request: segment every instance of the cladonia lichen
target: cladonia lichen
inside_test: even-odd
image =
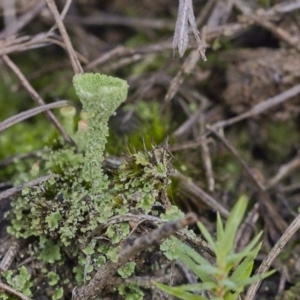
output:
[[[99,74],[74,75],[73,83],[77,94],[82,102],[85,113],[79,123],[84,123],[84,130],[78,126],[78,138],[71,136],[82,144],[77,147],[66,145],[54,145],[52,149],[45,149],[39,163],[39,174],[55,173],[55,177],[35,187],[23,189],[21,196],[12,203],[12,225],[7,229],[10,233],[19,238],[32,238],[34,247],[34,254],[44,267],[44,272],[39,275],[44,276],[48,271],[49,276],[45,279],[51,287],[55,283],[56,292],[52,295],[52,299],[59,299],[62,295],[62,289],[70,286],[68,282],[56,282],[57,278],[65,275],[60,271],[63,264],[67,259],[72,260],[74,265],[73,272],[69,277],[75,285],[89,281],[98,268],[108,262],[117,262],[119,248],[132,230],[130,223],[125,220],[110,223],[110,219],[128,214],[136,215],[143,214],[160,215],[170,208],[167,202],[165,190],[169,182],[169,177],[171,170],[168,151],[164,147],[160,148],[154,147],[150,150],[138,151],[128,154],[119,168],[107,176],[102,169],[102,165],[108,132],[108,122],[109,118],[126,97],[128,88],[127,81]],[[135,262],[129,262],[118,270],[119,277],[126,278],[135,272]],[[67,114],[69,127],[71,133],[73,124],[68,111]],[[133,285],[129,290],[138,290]],[[55,274],[49,273],[55,269]],[[64,118],[67,113],[63,110]],[[121,288],[120,293],[124,292]]]
[[[128,90],[127,82],[121,79],[101,74],[86,73],[73,76],[73,82],[75,90],[83,105],[83,109],[87,114],[88,130],[84,169],[83,174],[86,179],[92,179],[92,191],[90,192],[100,193],[103,186],[103,181],[102,184],[102,188],[100,183],[103,179],[103,175],[101,171],[101,166],[103,159],[103,155],[108,134],[108,121],[110,116],[114,114],[118,106],[126,99]]]

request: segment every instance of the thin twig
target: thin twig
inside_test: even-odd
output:
[[[27,51],[33,49],[44,47],[54,44],[66,49],[66,47],[64,43],[59,39],[60,37],[53,35],[51,36],[47,33],[41,33],[37,35],[32,37],[26,36],[20,38],[16,38],[11,40],[5,41],[7,40],[1,41],[0,39],[0,56],[5,55],[16,52],[20,52]],[[87,63],[88,61],[85,57],[77,52],[76,53],[76,54],[79,60],[83,63]]]
[[[0,272],[4,272],[8,270],[10,267],[19,249],[20,245],[17,239],[15,239],[11,244],[5,255],[3,257],[0,263]]]
[[[21,83],[30,95],[33,100],[39,105],[44,105],[45,103],[39,95],[28,81],[21,71],[8,56],[4,55],[3,54],[2,58],[4,61],[11,69],[14,72],[21,82]],[[55,116],[51,111],[45,111],[45,114],[59,131],[63,137],[65,141],[70,143],[74,143],[70,137],[68,135]]]
[[[198,219],[195,213],[189,213],[182,219],[171,222],[165,224],[153,231],[149,234],[136,239],[134,238],[129,238],[125,241],[122,249],[119,255],[119,263],[124,264],[129,259],[135,255],[148,248],[154,244],[159,242],[166,238],[167,238],[186,227],[193,224],[197,222]]]
[[[13,125],[14,125],[22,121],[38,114],[42,112],[48,111],[51,109],[62,107],[70,105],[70,101],[62,100],[64,101],[60,101],[48,104],[45,104],[29,110],[23,112],[13,116],[7,119],[2,122],[0,122],[0,132],[1,132]]]
[[[237,253],[241,252],[249,243],[251,236],[253,236],[254,226],[257,222],[259,217],[258,209],[259,211],[259,204],[255,203],[253,207],[247,215],[246,219],[243,222],[240,226],[238,231],[236,235],[236,244],[235,248],[236,252]]]
[[[258,180],[254,174],[244,160],[240,156],[238,152],[229,142],[226,138],[225,138],[218,132],[215,129],[208,126],[208,128],[223,144],[242,167],[249,178],[257,189],[261,203],[266,209],[266,211],[271,215],[271,220],[266,217],[264,218],[267,223],[271,221],[282,234],[285,231],[288,225],[283,219],[279,213],[278,213],[274,204],[271,200],[266,192],[266,189],[262,182]],[[268,228],[271,229],[273,228]]]
[[[136,28],[140,30],[145,28],[148,29],[166,29],[170,30],[174,28],[173,22],[171,22],[161,19],[137,18],[131,17],[127,17],[102,13],[104,14],[97,14],[90,16],[85,17],[71,16],[66,18],[66,23],[87,25],[94,26],[120,25],[125,26]]]
[[[206,138],[202,139],[201,138],[200,150],[201,148],[202,159],[206,175],[206,178],[208,186],[208,190],[211,192],[215,191],[214,190],[215,183],[214,174],[212,166],[212,162],[208,145],[208,139]]]
[[[104,266],[99,268],[97,272],[87,285],[83,286],[79,288],[75,288],[73,292],[73,299],[83,300],[92,299],[101,293],[105,286],[107,282],[109,282],[119,267],[123,265],[127,262],[134,256],[153,245],[158,243],[162,240],[169,237],[185,227],[194,223],[197,221],[197,216],[193,213],[189,213],[182,219],[167,223],[149,233],[150,234],[135,238],[129,237],[124,241],[123,246],[119,254],[118,263],[109,262]]]
[[[300,166],[300,157],[298,156],[286,164],[282,165],[279,169],[277,173],[274,177],[270,179],[267,185],[267,189],[271,189],[272,188],[280,181],[291,173],[298,169]]]
[[[229,215],[229,211],[224,207],[217,201],[198,186],[189,178],[178,172],[171,176],[179,180],[180,189],[187,192],[192,195],[197,197],[198,198],[208,207],[215,211],[219,212],[223,217],[227,218]]]
[[[8,293],[18,297],[23,300],[30,300],[32,299],[26,296],[20,292],[7,285],[0,281],[0,290],[6,291]]]
[[[290,33],[283,29],[277,26],[276,26],[269,21],[264,20],[259,16],[253,16],[253,20],[262,27],[266,29],[272,33],[277,37],[288,44],[290,46],[294,48],[299,52],[300,52],[300,46],[298,40],[293,37]]]
[[[56,175],[52,174],[51,175],[47,175],[34,180],[10,189],[6,190],[5,191],[0,193],[0,200],[2,200],[14,195],[15,194],[21,192],[24,188],[29,187],[31,187],[42,183],[56,177]]]
[[[72,0],[67,0],[63,9],[60,15],[60,20],[63,21],[72,3]],[[56,22],[48,32],[48,34],[52,33],[57,27],[57,23]]]
[[[211,125],[211,128],[217,129],[217,128],[230,126],[245,119],[252,117],[257,116],[271,108],[284,102],[299,94],[300,92],[300,84],[298,84],[287,90],[281,93],[262,102],[261,102],[254,106],[249,110],[237,116],[230,119],[226,120],[219,121]]]
[[[186,76],[190,74],[192,72],[196,65],[200,57],[198,50],[193,50],[188,56],[183,63],[181,68],[177,73],[175,77],[173,78],[171,82],[167,93],[164,99],[165,104],[168,104],[176,94],[184,80]]]
[[[31,7],[28,11],[18,18],[17,18],[15,22],[10,24],[2,31],[0,33],[0,39],[4,39],[17,33],[18,32],[25,26],[34,18],[35,18],[37,14],[39,14],[45,5],[44,1],[40,1],[35,7]],[[12,0],[8,0],[9,3]]]
[[[299,230],[300,226],[300,214],[299,214],[290,225],[278,241],[274,246],[268,255],[264,260],[259,268],[256,273],[256,274],[260,274],[264,273],[268,271],[272,263],[275,259],[281,252],[283,248],[295,233]],[[261,280],[251,285],[248,290],[246,295],[245,300],[250,300],[254,299],[256,293],[261,283]]]
[[[52,0],[46,0],[47,3],[49,8],[52,13],[59,30],[66,46],[66,49],[70,58],[73,68],[75,74],[79,74],[84,72],[74,50],[69,36],[63,23],[60,16],[56,5],[54,1]]]
[[[18,161],[29,158],[33,158],[39,156],[39,155],[41,152],[41,150],[36,150],[38,151],[34,151],[23,154],[15,155],[8,157],[0,161],[0,168],[7,166],[12,163]]]

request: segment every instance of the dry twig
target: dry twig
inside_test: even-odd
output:
[[[18,297],[19,298],[23,300],[30,300],[32,299],[26,296],[20,292],[5,284],[0,281],[0,290],[2,290],[8,293]]]
[[[270,179],[266,186],[268,190],[269,189],[274,188],[276,184],[284,178],[296,170],[300,167],[300,157],[298,156],[286,164],[282,165],[278,171],[278,172],[274,177]]]
[[[1,57],[4,61],[10,68],[20,80],[23,86],[28,92],[34,101],[39,105],[44,105],[45,103],[39,95],[28,81],[21,71],[8,56],[5,55]],[[73,143],[72,139],[70,138],[55,116],[51,111],[46,110],[45,113],[46,115],[62,135],[66,142]]]
[[[40,1],[38,4],[33,7],[29,7],[27,12],[22,15],[22,16],[18,18],[13,22],[9,24],[5,28],[5,29],[0,32],[0,39],[5,39],[15,34],[21,30],[24,27],[34,18],[41,12],[45,5],[45,1]],[[11,3],[14,1],[8,0],[6,1]]]
[[[168,104],[176,94],[184,80],[186,76],[190,74],[192,72],[196,65],[199,59],[199,54],[197,50],[193,50],[185,60],[181,68],[177,73],[175,77],[173,78],[171,82],[167,93],[164,99],[164,103]]]
[[[208,194],[195,184],[194,184],[192,180],[182,174],[181,175],[178,171],[172,176],[175,178],[179,180],[179,184],[181,191],[186,192],[186,193],[198,198],[201,201],[208,207],[215,211],[220,213],[220,215],[224,217],[228,217],[229,215],[229,211],[224,207],[216,200]],[[200,205],[195,205],[198,206]]]
[[[18,241],[16,240],[14,240],[11,244],[9,248],[6,253],[2,259],[0,263],[0,272],[3,272],[8,270],[18,251],[20,246]]]
[[[178,48],[179,56],[182,57],[187,49],[189,39],[188,34],[189,24],[193,33],[198,44],[198,50],[203,60],[206,61],[205,50],[201,40],[199,32],[197,28],[194,14],[192,0],[179,0],[179,4],[178,13],[176,24],[174,37],[172,46],[174,51]]]
[[[240,156],[238,152],[229,142],[226,138],[225,138],[218,132],[215,129],[208,126],[208,128],[223,144],[242,167],[248,177],[252,182],[256,188],[258,193],[260,204],[265,208],[265,212],[269,214],[271,217],[270,219],[266,214],[262,214],[266,223],[266,224],[273,223],[278,230],[282,233],[285,231],[288,226],[286,222],[283,220],[282,216],[278,213],[276,208],[274,204],[271,200],[269,196],[266,192],[266,189],[261,181],[259,181],[244,160]],[[269,226],[268,229],[272,232],[274,226]]]
[[[299,230],[300,226],[300,214],[299,214],[290,225],[269,253],[260,266],[257,271],[256,274],[260,274],[264,273],[268,271],[272,263],[278,255],[279,255],[283,248],[296,232]],[[261,283],[261,280],[251,285],[248,290],[246,295],[245,300],[250,300],[254,299],[256,293]]]
[[[6,190],[5,191],[0,193],[0,200],[2,200],[14,195],[15,194],[21,192],[24,188],[29,187],[31,187],[40,184],[53,178],[57,176],[53,174],[51,175],[47,175],[34,180],[10,189]]]
[[[197,216],[193,213],[189,213],[182,219],[167,223],[149,233],[150,234],[135,238],[129,237],[124,241],[123,246],[119,254],[119,258],[117,263],[109,262],[104,266],[99,268],[97,272],[87,285],[74,289],[73,294],[73,300],[83,300],[94,299],[103,290],[105,286],[111,279],[116,272],[119,267],[123,265],[127,262],[134,256],[153,245],[170,236],[174,234],[185,227],[194,223],[197,221]]]
[[[227,120],[218,121],[210,126],[214,130],[221,127],[226,127],[251,117],[257,116],[265,112],[273,107],[282,103],[286,101],[299,94],[300,94],[300,84],[298,84],[287,90],[277,95],[257,104],[249,110],[237,116]]]
[[[38,114],[42,112],[46,112],[50,110],[51,109],[63,107],[69,105],[69,101],[63,100],[64,101],[60,101],[48,104],[45,104],[29,110],[23,112],[13,116],[7,119],[2,122],[0,122],[0,132],[3,131],[11,126],[16,124],[20,122]]]
[[[69,36],[62,21],[61,16],[60,16],[56,5],[54,1],[52,0],[46,0],[47,3],[49,8],[52,13],[57,25],[65,44],[68,53],[72,64],[73,68],[75,74],[83,73],[83,70],[80,63],[74,50]]]

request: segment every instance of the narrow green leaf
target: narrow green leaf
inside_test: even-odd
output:
[[[246,210],[248,202],[248,200],[246,196],[241,196],[240,198],[234,206],[230,214],[226,223],[225,228],[223,240],[221,245],[220,246],[222,249],[224,253],[228,253],[233,247],[234,240],[236,235],[236,233],[242,220]]]
[[[182,290],[192,292],[197,292],[205,290],[212,290],[216,289],[217,285],[216,283],[212,282],[208,282],[204,283],[199,283],[191,284],[181,285],[179,286]]]
[[[189,246],[185,244],[180,241],[177,240],[177,244],[176,242],[177,247],[190,257],[197,263],[195,264],[202,265],[208,265],[212,266],[212,264],[207,260],[199,254],[199,253]]]
[[[276,270],[273,270],[266,273],[253,276],[254,277],[248,278],[246,279],[237,283],[236,282],[237,288],[233,290],[229,290],[225,293],[224,300],[234,300],[238,299],[238,297],[243,291],[245,287],[265,278],[273,274]]]
[[[201,222],[198,222],[197,224],[201,232],[213,250],[215,253],[217,249],[217,246],[208,230],[206,228]]]
[[[261,246],[261,243],[260,243],[252,250],[249,249],[252,248],[247,246],[242,252],[238,253],[231,254],[231,255],[227,257],[227,262],[230,263],[235,263],[235,265],[239,264],[239,262],[243,260],[245,258],[249,257],[253,259],[254,260],[258,253]]]
[[[222,242],[224,238],[224,229],[221,217],[219,213],[217,215],[217,244],[222,243]]]
[[[220,281],[219,280],[219,285],[223,285],[226,289],[227,290],[236,290],[238,288],[237,284],[230,279],[228,278],[225,279]]]
[[[253,267],[254,262],[253,260],[249,258],[250,259],[245,259],[236,269],[233,273],[231,277],[230,277],[233,281],[237,282],[246,279],[247,277],[248,279],[251,274]]]
[[[199,265],[195,262],[193,255],[190,255],[192,251],[196,252],[187,246],[186,248],[183,244],[182,247],[176,247],[175,252],[178,256],[180,260],[194,272],[203,282],[211,282],[212,280],[207,273],[198,268]],[[202,261],[203,265],[208,266],[210,265],[212,267],[209,262],[202,258]],[[186,252],[187,249],[188,255]]]
[[[238,299],[238,297],[240,293],[240,292],[227,291],[229,292],[225,293],[224,298],[221,300],[234,300]]]
[[[238,286],[246,286],[256,282],[270,276],[276,272],[276,270],[271,270],[271,271],[261,274],[256,275],[250,278],[248,278],[244,280],[237,283]]]
[[[162,284],[163,283],[154,282],[154,283],[158,288],[167,293],[171,295],[179,298],[185,300],[207,300],[207,299],[201,296],[186,292],[179,287],[172,287]]]

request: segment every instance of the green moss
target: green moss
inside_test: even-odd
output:
[[[266,141],[267,151],[269,152],[268,159],[274,158],[277,163],[284,160],[294,146],[296,147],[296,142],[299,138],[299,135],[294,123],[292,122],[288,122],[276,121],[271,123],[265,127],[266,133],[265,133],[267,137]]]
[[[138,151],[146,149],[151,149],[151,145],[156,144],[160,144],[167,138],[169,130],[170,118],[168,113],[161,114],[158,102],[148,102],[140,101],[133,108],[130,104],[124,107],[124,112],[131,112],[133,109],[139,126],[134,126],[134,129],[128,131],[122,134],[119,134],[112,129],[110,130],[110,134],[108,139],[107,152],[113,155],[122,155],[130,149],[134,149]]]
[[[133,154],[126,159],[124,163],[120,166],[119,171],[116,175],[114,180],[115,186],[115,190],[119,198],[135,207],[136,211],[142,211],[145,213],[149,213],[159,195],[159,192],[165,188],[169,183],[168,177],[171,171],[170,163],[168,158],[168,154],[165,149],[154,149],[145,153],[138,152]]]

